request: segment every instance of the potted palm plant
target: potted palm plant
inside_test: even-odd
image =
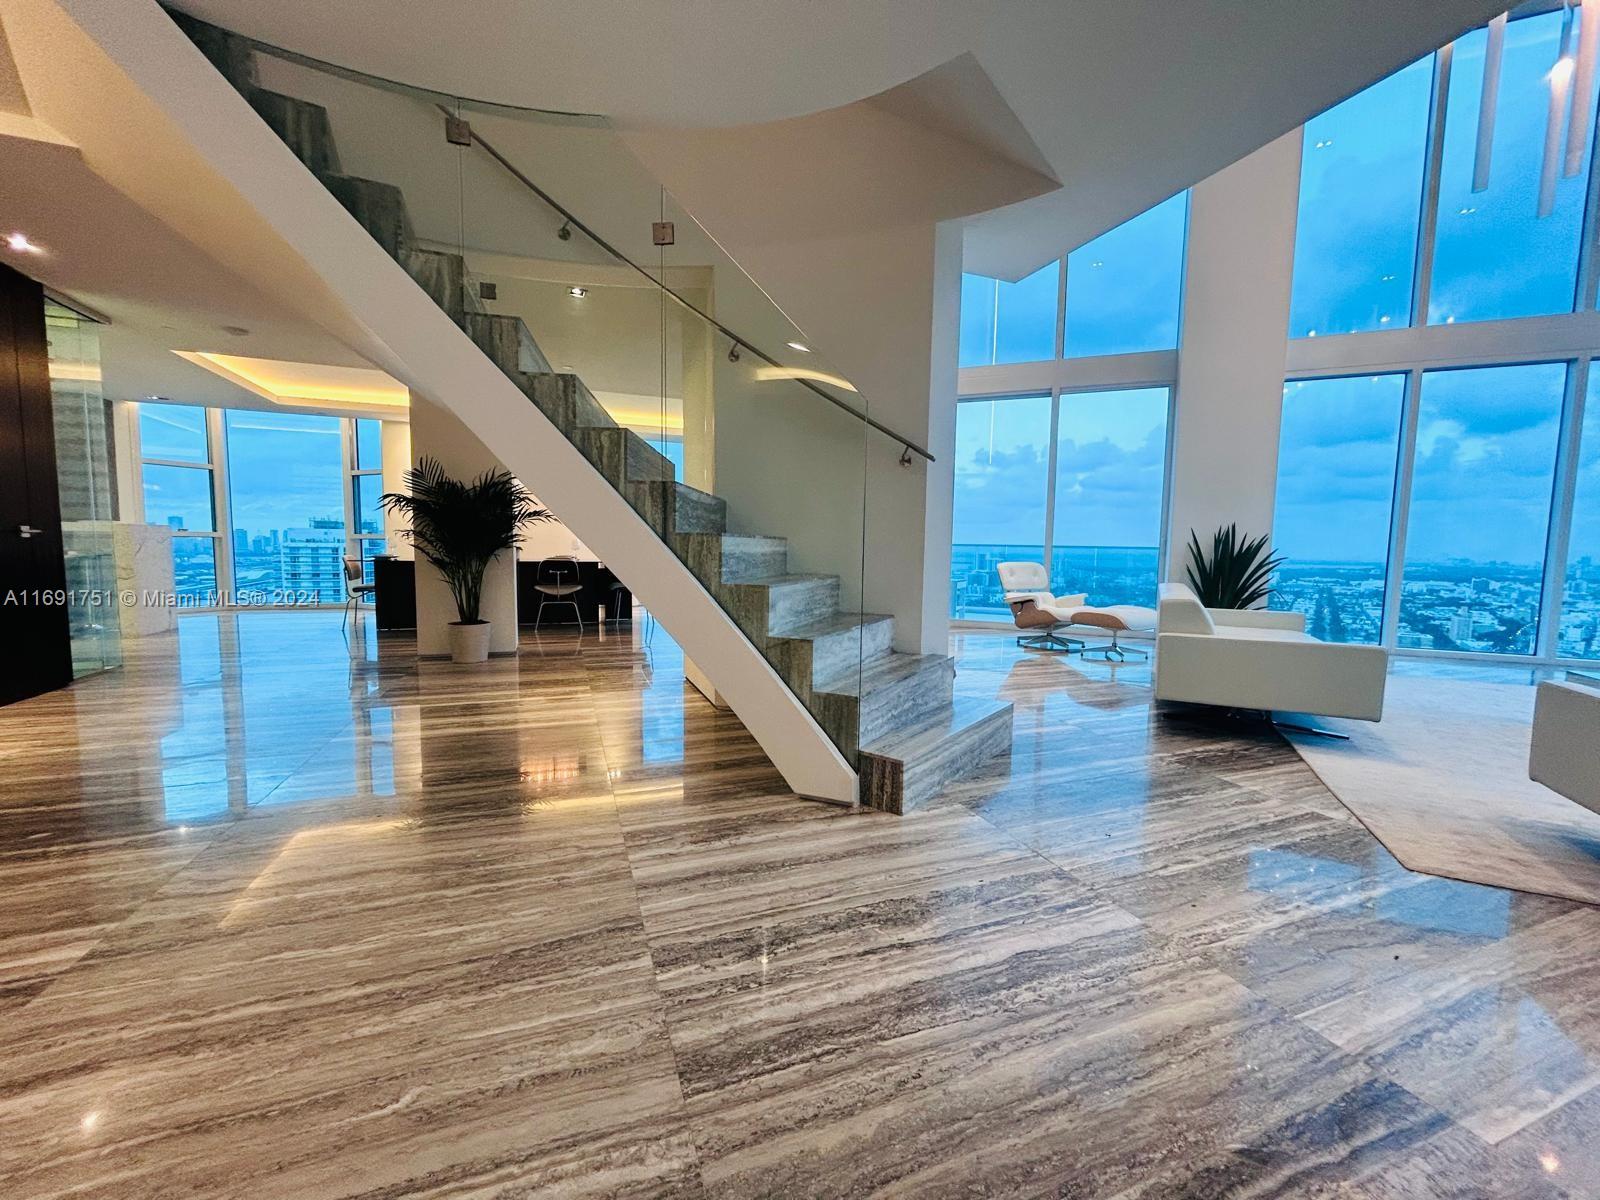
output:
[[[459,619],[448,627],[453,662],[476,663],[487,660],[491,625],[480,616],[483,582],[487,566],[502,552],[513,548],[526,525],[553,520],[553,514],[542,508],[509,472],[490,469],[469,483],[451,478],[437,460],[425,456],[405,474],[409,494],[385,493],[379,501],[386,511],[398,513],[410,523],[403,535],[438,570],[449,586]]]
[[[1239,533],[1235,523],[1217,530],[1213,536],[1211,554],[1207,557],[1195,532],[1191,529],[1191,541],[1188,548],[1191,561],[1186,570],[1189,585],[1205,607],[1219,609],[1248,609],[1260,604],[1273,592],[1270,581],[1285,559],[1271,554],[1268,535],[1253,538]]]

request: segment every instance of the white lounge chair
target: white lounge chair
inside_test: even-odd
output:
[[[1083,655],[1102,654],[1108,659],[1124,660],[1129,652],[1147,658],[1146,651],[1121,646],[1118,638],[1121,632],[1154,630],[1157,616],[1154,610],[1134,605],[1087,606],[1085,593],[1057,597],[1048,591],[1050,583],[1047,569],[1038,562],[1011,562],[999,564],[998,571],[1017,628],[1026,632],[1016,640],[1019,647],[1069,653],[1078,649]],[[1074,625],[1096,628],[1110,633],[1111,639],[1108,645],[1088,647],[1083,640],[1062,635],[1061,630]]]

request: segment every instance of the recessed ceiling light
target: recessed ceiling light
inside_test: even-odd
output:
[[[810,353],[810,348],[806,345],[797,341],[790,341],[786,344],[791,348],[799,352]]]
[[[573,286],[568,289],[569,296],[578,299],[584,298],[588,293],[588,289],[581,286]]]
[[[6,240],[8,248],[14,251],[38,254],[43,252],[43,248],[30,241],[26,235],[19,231],[9,234]]]

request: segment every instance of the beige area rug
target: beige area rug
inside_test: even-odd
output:
[[[1329,788],[1408,869],[1600,905],[1600,817],[1526,777],[1535,688],[1524,684],[1399,675],[1390,678],[1382,723],[1328,720],[1324,726],[1351,735],[1349,743],[1286,733],[1302,757]]]

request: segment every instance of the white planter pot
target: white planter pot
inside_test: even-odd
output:
[[[475,624],[450,623],[448,627],[452,662],[465,664],[486,662],[489,652],[491,623],[486,620]]]

